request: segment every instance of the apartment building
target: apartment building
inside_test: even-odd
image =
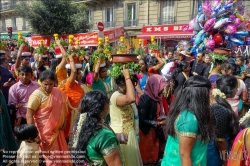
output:
[[[187,24],[192,18],[196,16],[198,7],[204,0],[74,0],[74,3],[84,3],[88,6],[89,10],[89,22],[93,24],[93,31],[97,30],[96,24],[99,22],[103,22],[106,29],[111,29],[117,27],[124,27],[125,31],[125,37],[129,47],[136,47],[138,44],[137,36],[140,35],[144,26],[164,25],[171,24],[169,25],[180,24]],[[13,34],[18,31],[22,31],[27,36],[31,30],[28,21],[18,16],[14,10],[14,6],[19,0],[2,0],[0,8],[1,19],[0,23],[1,29],[1,39],[5,39],[7,32],[7,27],[13,27]],[[245,1],[246,13],[250,12],[250,1]],[[245,18],[249,18],[247,14]],[[175,40],[174,38],[171,39]]]

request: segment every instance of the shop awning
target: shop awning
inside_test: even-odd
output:
[[[194,33],[186,31],[188,27],[188,24],[171,24],[167,25],[163,25],[157,26],[158,25],[152,26],[143,26],[141,34],[136,37],[144,39],[150,39],[151,36],[155,36],[156,39],[162,38],[163,39],[179,39],[190,38],[194,35],[192,34]]]
[[[8,34],[6,33],[1,33],[0,36],[0,40],[8,40],[9,38]],[[11,39],[16,40],[18,39],[18,34],[16,33],[17,34],[13,34]],[[27,32],[28,33],[22,33],[23,37],[26,37],[31,36],[31,33]]]

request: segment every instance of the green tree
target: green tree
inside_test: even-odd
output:
[[[31,0],[27,1],[21,1],[16,7],[16,12],[22,17],[29,21],[34,33],[42,35],[51,35],[55,33],[61,34],[65,33],[70,34],[87,32],[92,26],[89,22],[88,9],[86,5],[82,3],[74,3],[74,0],[43,0],[39,1],[35,0]]]

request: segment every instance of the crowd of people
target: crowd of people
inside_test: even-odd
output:
[[[93,62],[91,58],[94,52],[88,50],[81,60],[73,47],[69,55],[61,44],[59,39],[55,41],[60,51],[47,51],[45,55],[34,52],[24,52],[24,43],[10,53],[5,50],[1,50],[0,55],[1,100],[0,121],[0,152],[3,165],[23,165],[27,163],[35,165],[73,165],[86,166],[90,165],[111,166],[175,165],[226,166],[242,166],[250,163],[250,130],[250,112],[243,109],[244,105],[250,102],[250,69],[244,56],[238,56],[231,58],[220,56],[211,56],[209,52],[199,52],[195,56],[187,50],[165,51],[153,52],[150,46],[144,48],[145,54],[140,56],[137,63],[141,66],[139,73],[132,73],[124,64],[121,76],[114,79],[110,74],[112,67],[112,59],[98,60]],[[13,60],[14,64],[8,63]]]

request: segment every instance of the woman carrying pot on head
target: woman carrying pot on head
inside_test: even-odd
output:
[[[76,161],[83,161],[79,163],[75,162],[76,166],[87,165],[95,165],[124,166],[124,160],[121,152],[120,151],[120,145],[114,132],[108,125],[104,123],[103,118],[105,116],[109,113],[109,97],[101,91],[96,90],[86,93],[81,102],[80,114],[75,123],[72,142],[71,150],[71,154]],[[81,157],[79,159],[79,153],[76,152],[85,152],[80,154]]]
[[[72,49],[72,52],[70,56],[69,57],[69,62],[66,66],[66,67],[68,74],[68,78],[65,84],[65,91],[68,97],[69,114],[67,117],[67,122],[65,130],[65,135],[66,139],[69,139],[72,133],[73,126],[75,122],[76,118],[79,113],[79,108],[80,102],[82,98],[87,91],[85,92],[81,85],[80,81],[82,77],[81,70],[82,66],[80,63],[79,58]]]
[[[145,164],[150,163],[156,164],[159,159],[161,154],[163,154],[165,143],[165,136],[159,134],[164,134],[162,127],[166,122],[166,118],[164,109],[162,101],[162,95],[163,91],[166,86],[166,82],[164,78],[159,75],[155,74],[150,76],[147,82],[144,93],[140,98],[138,103],[139,121],[140,130],[139,133],[140,138],[139,145],[143,163]]]
[[[112,95],[110,99],[110,125],[116,134],[118,139],[121,144],[121,150],[124,156],[125,160],[125,164],[129,166],[142,166],[143,164],[142,162],[138,144],[139,125],[138,118],[138,112],[136,107],[134,103],[135,101],[135,94],[134,87],[138,81],[136,75],[130,76],[129,69],[126,69],[124,64],[122,72],[123,75],[115,78],[115,82],[118,88]]]

